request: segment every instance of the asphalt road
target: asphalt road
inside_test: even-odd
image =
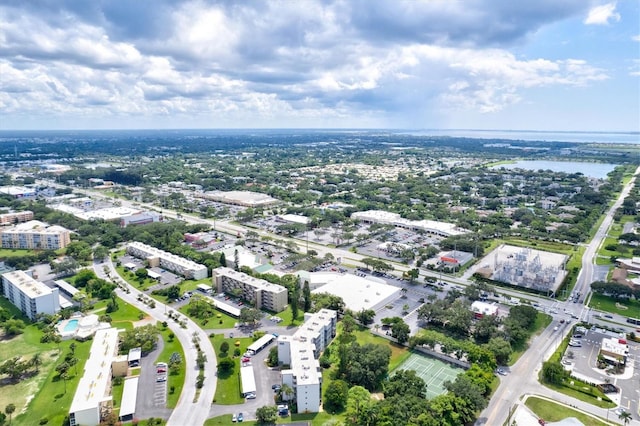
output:
[[[123,280],[116,278],[119,282],[128,286],[130,293],[126,293],[118,288],[116,292],[120,298],[144,312],[159,322],[167,320],[169,327],[179,340],[184,350],[186,370],[184,386],[180,397],[167,422],[167,426],[202,425],[207,419],[216,388],[216,382],[215,374],[217,362],[214,350],[208,337],[202,329],[191,320],[183,316],[186,321],[186,328],[182,328],[175,322],[166,318],[167,307],[156,300],[156,307],[152,308],[137,300],[138,295],[145,294],[129,285]],[[192,342],[193,336],[199,336],[200,346],[207,360],[204,369],[208,372],[203,386],[200,390],[198,399],[196,401],[196,383],[199,371],[196,364],[197,352]],[[109,257],[106,263],[94,263],[94,271],[98,277],[109,280],[103,269],[103,265],[108,265],[112,277],[119,277]]]
[[[560,325],[555,321],[545,330],[531,341],[530,347],[510,369],[510,375],[501,378],[501,383],[476,424],[485,425],[500,425],[506,422],[512,409],[518,402],[521,396],[527,394],[539,394],[550,396],[559,401],[567,401],[583,410],[604,418],[609,416],[608,410],[602,409],[548,389],[538,382],[538,373],[542,366],[542,362],[550,356],[569,331],[571,327],[564,327],[554,332],[554,327]],[[621,192],[619,197],[606,214],[605,219],[597,231],[595,236],[588,245],[583,256],[583,269],[579,275],[576,290],[585,295],[593,279],[595,256],[607,233],[615,212],[634,185],[635,175]],[[559,309],[556,318],[564,313],[564,309],[574,314],[578,311],[582,317],[587,311],[582,303],[576,303],[564,302],[557,305]],[[633,414],[632,425],[640,425],[638,408],[636,404]],[[640,166],[636,171],[636,177],[640,170]]]

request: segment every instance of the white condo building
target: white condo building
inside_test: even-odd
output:
[[[159,249],[139,242],[131,242],[127,244],[127,253],[137,258],[144,259],[148,262],[150,267],[161,267],[176,273],[188,279],[192,279],[196,280],[200,279],[207,278],[208,274],[206,266]]]
[[[51,226],[45,223],[35,220],[30,221],[18,224],[11,228],[0,231],[2,243],[2,248],[17,249],[36,249],[57,250],[66,247],[70,242],[70,231],[63,227],[55,225]]]
[[[312,412],[318,412],[321,404],[322,372],[318,359],[321,353],[336,335],[337,312],[332,310],[324,309],[314,314],[305,313],[305,321],[292,336],[278,336],[278,357],[280,365],[288,365],[289,369],[281,370],[282,383],[288,385],[293,389],[297,406],[299,413]]]
[[[212,283],[217,289],[218,294],[223,292],[233,294],[233,289],[241,289],[240,297],[252,303],[258,309],[266,309],[275,312],[281,312],[287,305],[288,300],[287,293],[287,289],[281,285],[269,283],[268,281],[254,277],[227,267],[220,267],[212,270]]]
[[[38,314],[54,314],[60,310],[59,293],[57,288],[52,289],[41,282],[36,280],[23,271],[13,271],[2,274],[2,284],[5,297],[28,317],[34,321]]]
[[[78,385],[69,412],[70,426],[98,426],[102,418],[112,410],[112,403],[111,384],[113,375],[123,375],[119,371],[127,365],[127,356],[118,356],[118,331],[115,327],[96,331],[91,347],[89,357],[85,365],[83,375]]]
[[[391,225],[417,231],[420,230],[435,235],[446,237],[468,233],[471,231],[456,226],[455,224],[444,222],[429,220],[421,220],[417,221],[402,218],[400,214],[378,210],[368,210],[370,211],[354,212],[351,216],[352,219],[367,223],[373,223]]]

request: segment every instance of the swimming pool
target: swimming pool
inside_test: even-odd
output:
[[[79,320],[77,319],[70,319],[64,327],[63,330],[63,332],[72,332],[77,330]]]

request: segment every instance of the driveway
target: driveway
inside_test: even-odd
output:
[[[155,364],[158,357],[164,348],[164,341],[159,337],[157,347],[151,352],[141,358],[141,370],[138,383],[138,388],[136,406],[136,418],[160,417],[167,419],[171,413],[171,409],[166,408],[166,402],[168,382],[156,382],[156,373]]]

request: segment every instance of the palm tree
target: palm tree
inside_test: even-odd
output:
[[[5,407],[5,410],[4,410],[7,415],[9,415],[9,424],[11,424],[12,416],[12,415],[15,411],[16,408],[14,404],[12,402]]]
[[[294,392],[292,388],[287,384],[283,384],[280,389],[280,394],[283,395],[285,400],[290,400],[290,397],[293,396]]]
[[[39,353],[35,353],[37,354],[34,354],[30,361],[30,365],[35,368],[36,373],[40,372],[39,371],[39,367],[42,363],[41,354]]]
[[[626,425],[631,421],[632,417],[631,413],[626,411],[621,411],[618,417]]]

